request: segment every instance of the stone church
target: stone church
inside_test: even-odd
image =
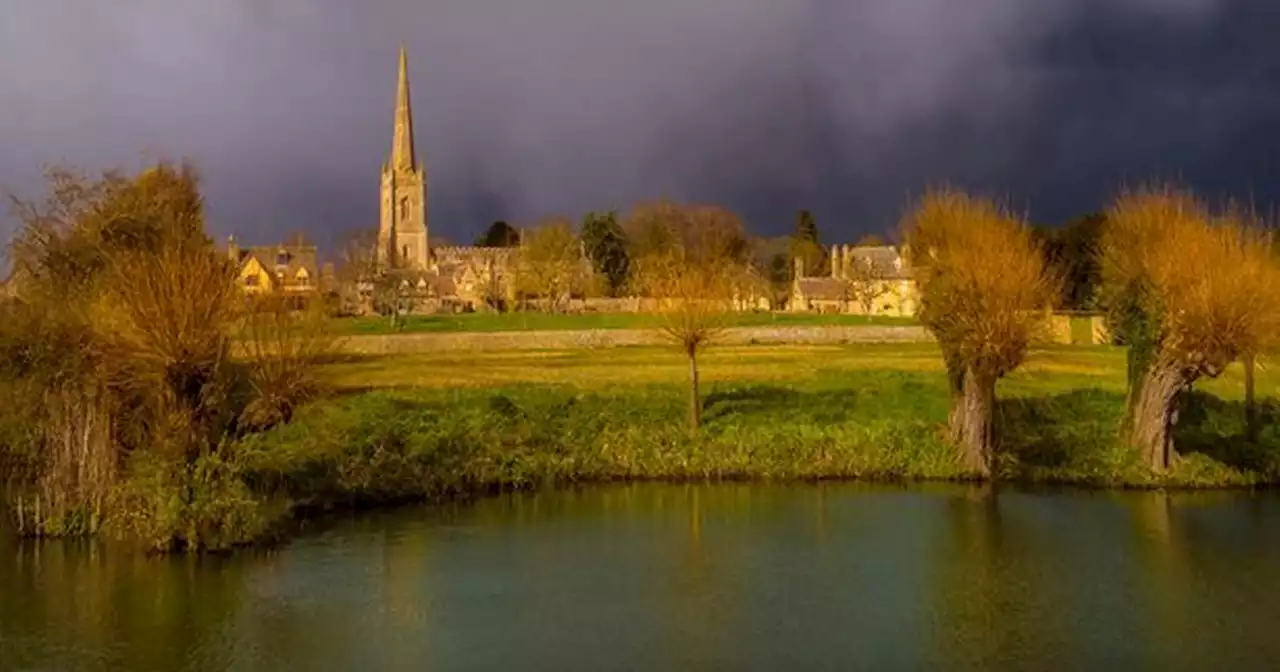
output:
[[[477,309],[498,300],[508,300],[512,292],[512,271],[518,248],[460,247],[431,247],[429,232],[429,191],[426,171],[416,152],[413,129],[413,118],[406,50],[401,46],[391,154],[381,171],[380,215],[377,256],[378,267],[401,269],[406,277],[404,281],[422,300],[422,309],[458,308]]]

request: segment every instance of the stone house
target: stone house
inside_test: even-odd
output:
[[[296,300],[300,306],[326,292],[332,284],[333,269],[330,264],[320,267],[317,260],[317,249],[314,245],[294,244],[242,247],[232,237],[228,239],[227,252],[228,258],[235,268],[236,284],[248,295],[260,295],[278,293]]]
[[[891,246],[862,246],[834,245],[830,251],[830,276],[804,277],[802,264],[796,264],[789,310],[796,312],[812,312],[894,316],[905,317],[914,316],[919,306],[918,288],[913,278],[905,251]]]

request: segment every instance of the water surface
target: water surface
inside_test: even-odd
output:
[[[276,550],[243,552],[226,558],[153,558],[92,542],[18,543],[0,533],[0,669],[190,669],[194,670],[419,669],[673,670],[678,669],[1263,669],[1280,662],[1280,496],[1228,493],[1171,496],[1157,493],[989,492],[959,488],[886,489],[856,486],[632,485],[506,496],[446,507],[404,509],[341,518]]]

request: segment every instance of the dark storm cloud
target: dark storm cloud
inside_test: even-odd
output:
[[[204,174],[213,230],[263,242],[300,228],[320,239],[376,221],[377,170],[389,147],[397,44],[410,50],[419,151],[428,163],[433,233],[466,242],[495,217],[524,222],[551,213],[615,207],[658,196],[721,202],[741,212],[760,233],[783,232],[796,208],[813,208],[830,238],[891,227],[907,198],[928,184],[945,180],[1005,195],[1043,221],[1058,221],[1097,207],[1120,181],[1153,176],[1180,177],[1212,195],[1233,194],[1271,204],[1277,149],[1277,11],[1266,3],[1193,0],[656,0],[623,3],[597,0],[119,0],[0,0],[0,184],[31,194],[43,164],[60,161],[95,167],[137,163],[146,155],[192,159]]]

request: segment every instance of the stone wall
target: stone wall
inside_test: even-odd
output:
[[[504,350],[559,350],[667,344],[657,330],[617,329],[613,330],[515,331],[368,335],[350,336],[343,341],[343,349],[348,352],[363,354],[404,354],[418,352]],[[820,344],[932,342],[932,337],[920,326],[830,326],[812,327],[796,326],[792,327],[740,327],[726,330],[719,343],[731,345],[760,344]]]

